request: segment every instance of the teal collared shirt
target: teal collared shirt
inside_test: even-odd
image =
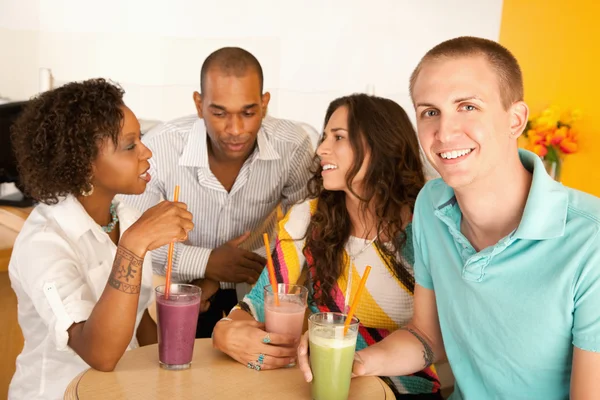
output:
[[[417,199],[413,223],[415,254],[415,279],[419,285],[435,291],[441,330],[448,359],[456,379],[455,392],[450,399],[568,399],[572,364],[573,345],[588,351],[600,352],[600,199],[590,195],[565,187],[548,176],[540,159],[529,151],[520,151],[521,162],[534,175],[523,216],[518,228],[495,245],[477,252],[460,231],[461,211],[452,189],[439,179],[427,183]]]

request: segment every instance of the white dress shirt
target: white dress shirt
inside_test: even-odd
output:
[[[18,319],[25,341],[23,350],[16,360],[16,370],[9,388],[9,399],[62,399],[66,388],[73,378],[89,367],[68,345],[68,328],[73,324],[87,320],[105,288],[116,254],[117,247],[88,214],[75,197],[69,196],[55,205],[40,204],[32,211],[16,240],[9,266],[9,276],[18,300]],[[134,333],[144,312],[153,300],[151,258],[149,253],[144,260],[141,290]],[[121,234],[138,219],[139,212],[115,199],[116,210],[120,223]],[[138,347],[135,332],[127,350]],[[116,313],[113,318],[123,318]]]
[[[241,247],[265,256],[263,232],[269,233],[273,248],[275,237],[274,233],[277,221],[276,208],[280,202],[285,212],[291,205],[305,199],[307,192],[307,182],[311,175],[309,171],[314,152],[309,135],[304,127],[294,122],[268,117],[264,119],[257,136],[257,146],[242,167],[230,192],[228,193],[209,168],[206,127],[203,120],[193,115],[159,125],[143,136],[142,141],[153,153],[150,171],[152,178],[143,195],[135,196],[120,196],[124,201],[142,211],[156,204],[163,198],[172,200],[175,186],[180,185],[180,201],[186,203],[193,216],[195,227],[189,234],[186,243],[175,243],[172,272],[174,280],[185,281],[204,277],[208,259],[212,250],[248,231],[252,232],[251,236]],[[153,251],[154,271],[164,276],[168,245]],[[237,292],[240,297],[248,291],[248,286],[240,285]],[[222,283],[221,288],[235,288],[234,284]]]

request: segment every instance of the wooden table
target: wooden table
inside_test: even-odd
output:
[[[89,369],[72,380],[65,393],[65,400],[80,399],[86,400],[103,399],[117,400],[122,399],[132,400],[139,399],[201,399],[205,400],[252,399],[311,399],[310,384],[305,382],[297,367],[259,372],[247,368],[212,347],[211,339],[197,339],[195,343],[193,362],[191,369],[180,371],[168,371],[159,367],[157,345],[147,346],[126,352],[113,372],[105,373]],[[394,399],[393,391],[378,378],[374,377],[363,377],[352,380],[349,399]]]

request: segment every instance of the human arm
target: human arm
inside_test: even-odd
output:
[[[213,347],[223,352],[239,362],[245,365],[249,362],[256,362],[260,354],[264,355],[262,369],[273,369],[285,366],[294,361],[296,353],[297,338],[291,335],[269,333],[270,344],[262,342],[267,334],[264,323],[256,320],[252,315],[249,304],[257,304],[252,306],[255,311],[257,307],[263,310],[263,303],[253,302],[250,298],[256,299],[262,296],[263,287],[269,284],[268,271],[265,269],[250,294],[245,297],[240,307],[236,307],[228,316],[231,320],[225,319],[218,322],[214,328],[213,339]]]
[[[103,371],[112,371],[126,349],[134,333],[141,281],[143,260],[146,252],[174,240],[185,240],[187,233],[193,228],[192,217],[183,203],[162,202],[144,213],[139,220],[123,233],[117,251],[112,270],[104,290],[85,321],[74,323],[68,328],[68,345],[87,363],[94,368]]]
[[[215,327],[213,338],[214,347],[224,352],[240,362],[245,363],[256,360],[256,354],[266,354],[272,356],[265,359],[265,364],[269,368],[275,368],[288,365],[291,358],[295,358],[297,339],[286,335],[270,335],[271,343],[278,345],[279,350],[285,350],[280,354],[273,353],[273,346],[263,344],[262,340],[266,335],[263,322],[265,321],[264,308],[264,296],[263,287],[270,284],[267,270],[265,268],[253,289],[244,299],[228,316],[232,321],[224,320],[219,322]],[[301,275],[302,268],[305,264],[305,258],[302,251],[304,241],[303,237],[310,218],[308,203],[303,203],[292,208],[286,217],[280,222],[279,233],[276,240],[276,247],[272,254],[277,277],[280,283],[296,284]]]
[[[156,344],[158,341],[157,331],[157,327],[156,323],[152,319],[147,309],[146,309],[138,326],[136,334],[136,337],[140,346],[144,346],[152,344]]]
[[[239,237],[235,238],[215,249],[211,249],[182,243],[174,243],[172,270],[172,276],[175,281],[186,282],[201,279],[208,279],[218,282],[231,282],[235,283],[246,282],[252,284],[256,281],[265,264],[265,259],[254,253],[238,247],[250,235],[247,233]],[[153,177],[145,192],[141,195],[121,196],[122,200],[138,210],[143,211],[155,204],[162,198],[167,196],[164,190],[164,186],[159,177]],[[168,257],[168,246],[162,246],[152,251],[153,269],[156,274],[164,276]]]
[[[201,296],[200,313],[204,313],[210,308],[210,304],[212,300],[213,295],[216,294],[220,287],[219,282],[214,281],[207,279],[198,279],[189,283],[191,284],[200,287],[201,291]]]
[[[587,351],[574,346],[573,359],[573,365],[571,374],[570,393],[570,399],[575,400],[590,400],[598,398],[598,382],[600,382],[600,352]]]
[[[574,280],[573,291],[574,296],[573,325],[572,331],[573,337],[573,353],[570,390],[570,398],[574,400],[584,400],[598,398],[598,382],[600,382],[600,307],[598,307],[600,296],[600,272],[599,268],[600,262],[600,238],[597,233],[595,239],[591,240],[588,251]]]
[[[394,332],[382,341],[357,352],[357,358],[359,362],[355,364],[354,371],[355,375],[401,376],[412,374],[422,370],[436,362],[445,359],[445,353],[438,318],[435,295],[433,291],[416,284],[414,298],[414,316],[408,325]]]
[[[410,324],[394,332],[381,341],[356,353],[353,374],[357,376],[367,375],[386,376],[402,376],[411,374],[422,370],[438,360],[445,358],[443,343],[439,325],[434,291],[416,285],[414,296],[414,314]],[[305,333],[298,348],[298,360],[299,366],[307,381],[312,381],[312,376],[308,356],[308,335]]]

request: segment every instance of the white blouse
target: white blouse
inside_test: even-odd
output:
[[[72,324],[87,320],[105,288],[115,257],[117,247],[88,214],[75,197],[69,196],[54,205],[40,204],[32,211],[16,240],[9,266],[9,276],[18,300],[18,319],[25,341],[24,347],[16,362],[16,370],[9,388],[8,399],[62,399],[66,388],[74,377],[89,367],[68,345],[68,329]],[[134,334],[127,350],[139,347],[135,333],[145,310],[153,300],[151,256],[149,252],[144,260],[140,295]],[[116,212],[119,218],[121,234],[139,218],[139,212],[115,199]],[[122,318],[116,313],[113,318]]]

